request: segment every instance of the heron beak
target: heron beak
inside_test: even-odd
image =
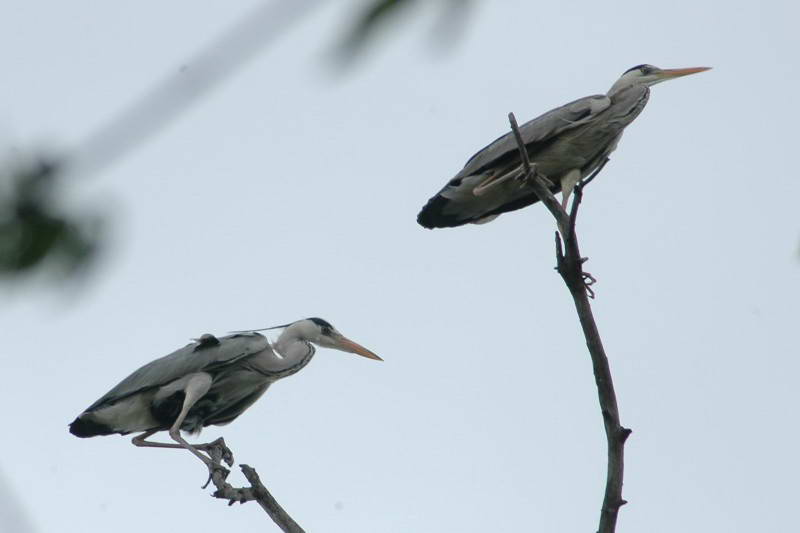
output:
[[[660,81],[664,81],[697,73],[706,71],[711,69],[711,67],[690,67],[692,68],[668,69],[663,69],[657,73],[657,79]]]
[[[336,339],[337,347],[341,350],[356,354],[370,359],[383,361],[383,359],[371,351],[349,339],[343,336]]]

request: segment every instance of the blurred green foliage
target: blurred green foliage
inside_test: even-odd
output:
[[[63,166],[55,159],[40,158],[23,164],[0,164],[0,278],[15,279],[38,270],[46,271],[56,281],[68,280],[88,268],[101,246],[103,219],[87,213],[67,209],[58,194],[73,183],[61,181],[75,179],[73,173],[65,178]],[[453,30],[462,28],[471,0],[365,0],[354,13],[352,26],[344,32],[340,56],[346,64],[357,58],[390,23],[396,23],[399,14],[412,6],[420,7],[434,3],[440,6],[439,20],[433,31],[436,37],[452,40]],[[130,147],[142,141],[147,130],[132,124],[139,116],[147,115],[148,109],[137,109],[137,113],[112,121],[105,131],[112,131]],[[147,108],[162,109],[164,102],[158,99],[150,99]],[[216,55],[222,62],[226,56],[226,50],[218,48]],[[115,158],[126,151],[117,147]],[[90,147],[84,147],[84,151],[92,152]]]
[[[69,278],[88,266],[99,246],[101,220],[97,217],[81,214],[67,213],[57,198],[57,178],[59,174],[59,165],[47,159],[39,159],[25,164],[8,164],[0,169],[0,183],[2,190],[0,197],[0,277],[17,277],[44,266],[49,267],[51,273],[60,278]]]
[[[375,34],[379,28],[400,12],[402,8],[407,7],[417,2],[417,0],[376,0],[366,4],[355,17],[355,21],[352,27],[345,37],[342,53],[351,56],[361,51]]]
[[[425,0],[421,2],[417,0],[371,0],[363,4],[353,16],[354,21],[350,29],[346,31],[339,51],[341,59],[346,63],[356,60],[360,55],[389,24],[397,21],[399,15],[413,6],[419,7],[424,4],[438,4],[441,8],[438,23],[435,28],[436,37],[448,40],[463,26],[468,12],[475,0]]]

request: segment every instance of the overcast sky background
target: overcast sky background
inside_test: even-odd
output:
[[[590,363],[568,293],[554,270],[553,222],[541,206],[508,214],[487,225],[426,232],[415,223],[416,212],[477,150],[507,130],[506,114],[513,110],[521,122],[580,96],[605,92],[626,68],[645,62],[664,67],[713,66],[713,71],[655,86],[646,110],[626,132],[611,162],[587,192],[578,229],[588,269],[599,279],[594,307],[613,370],[623,424],[635,430],[627,445],[625,490],[618,531],[787,531],[796,526],[800,448],[797,420],[799,241],[797,150],[800,85],[796,6],[790,2],[540,2],[479,1],[458,43],[447,50],[435,45],[436,8],[412,10],[346,75],[332,69],[330,52],[351,19],[353,2],[330,2],[277,40],[197,106],[106,172],[82,181],[72,200],[113,217],[107,249],[91,279],[76,290],[56,291],[47,283],[1,286],[3,424],[0,474],[0,530],[25,532],[277,530],[255,503],[231,508],[200,490],[205,471],[190,453],[135,448],[123,436],[79,440],[67,433],[68,422],[128,373],[203,333],[269,326],[318,315],[386,359],[383,364],[325,349],[300,373],[277,384],[232,426],[204,430],[203,442],[223,434],[240,461],[251,464],[290,514],[310,532],[595,531],[605,479],[605,440]],[[0,9],[0,146],[8,148],[72,147],[162,78],[178,72],[200,48],[253,8],[258,2],[135,2],[7,0]]]

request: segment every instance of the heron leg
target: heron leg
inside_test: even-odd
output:
[[[513,177],[518,170],[519,169],[513,169],[503,174],[490,174],[479,184],[472,191],[474,196],[482,196],[490,189],[494,188],[504,183]]]
[[[580,169],[572,169],[561,178],[562,202],[562,208],[566,211],[569,199],[575,187],[582,177]]]
[[[150,430],[132,438],[131,441],[135,446],[140,447],[174,448],[184,449],[183,447],[177,444],[155,442],[146,440],[146,439],[154,434],[160,430],[154,429],[155,430]]]
[[[549,179],[549,177],[539,172],[538,168],[536,163],[531,163],[531,173],[529,174],[523,171],[517,176],[518,181],[519,180],[533,179],[534,175],[539,177],[541,181],[543,181],[546,187],[553,189],[555,188],[555,184]]]
[[[185,385],[184,390],[185,395],[182,408],[177,418],[169,430],[170,437],[182,447],[188,450],[201,460],[207,467],[213,467],[213,461],[198,450],[184,439],[180,434],[180,429],[192,406],[203,396],[207,393],[210,388],[212,383],[212,379],[210,375],[203,373],[199,373],[192,376]]]
[[[212,449],[217,448],[222,452],[222,459],[231,467],[234,462],[232,451],[228,448],[223,438],[221,437],[211,442],[192,445],[195,450],[207,452],[210,456]],[[175,449],[185,449],[185,447],[179,444],[157,442],[145,440],[160,430],[155,428],[132,438],[132,443],[138,447],[149,447]]]

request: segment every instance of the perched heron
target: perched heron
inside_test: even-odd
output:
[[[639,115],[649,99],[649,87],[660,82],[708,70],[708,67],[664,69],[645,64],[628,69],[612,86],[607,94],[584,97],[552,110],[522,125],[519,129],[531,161],[538,173],[549,179],[553,192],[562,191],[562,202],[565,207],[575,185],[605,162],[610,153],[614,151],[625,128]],[[417,218],[419,224],[426,228],[456,227],[469,223],[479,224],[489,222],[501,214],[528,206],[539,200],[531,185],[520,181],[524,174],[516,140],[510,131],[471,157],[461,171],[423,207]]]
[[[197,434],[207,425],[224,425],[234,420],[255,402],[273,382],[296,373],[308,364],[315,352],[315,345],[350,352],[372,359],[381,360],[376,354],[343,336],[328,322],[319,318],[308,318],[270,329],[284,328],[273,345],[257,330],[240,332],[220,338],[206,334],[180,349],[145,365],[131,374],[79,415],[69,426],[70,432],[79,437],[140,432],[132,441],[136,446],[188,449],[210,467],[214,463],[199,450],[208,451],[215,443],[191,445],[181,436],[180,430]],[[177,444],[155,442],[145,440],[155,433],[166,429]]]

